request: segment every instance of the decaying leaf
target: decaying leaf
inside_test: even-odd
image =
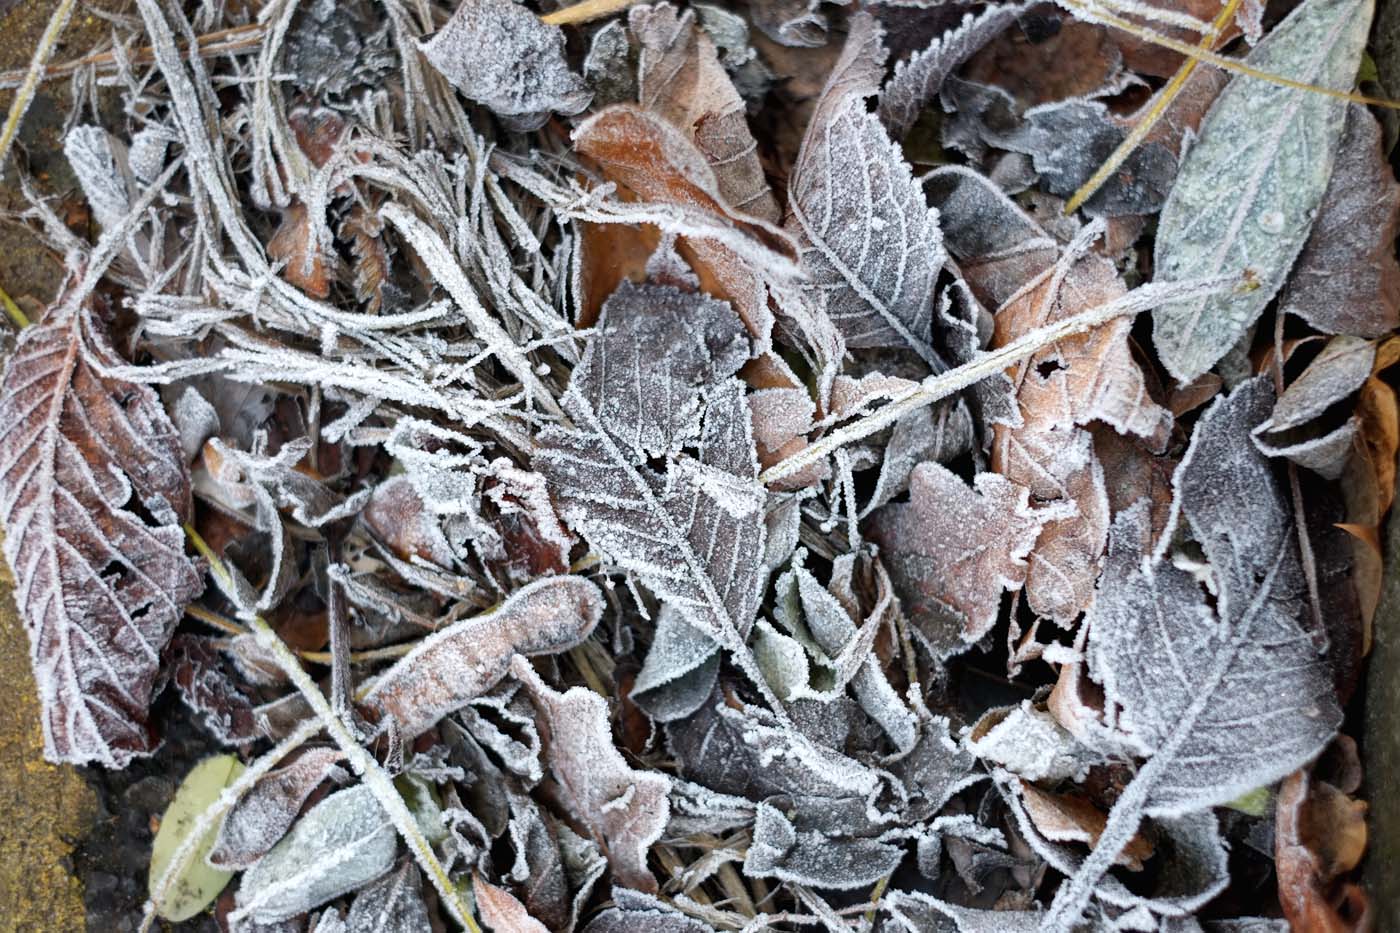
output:
[[[531,10],[511,0],[463,0],[446,24],[421,48],[425,58],[468,98],[482,103],[520,130],[541,126],[551,111],[573,115],[583,110],[592,98],[581,77],[570,71],[564,57],[564,37],[559,28],[541,22]]]
[[[526,660],[518,656],[510,668],[532,698],[547,758],[561,804],[584,825],[605,853],[615,878],[624,885],[646,891],[656,891],[656,882],[646,865],[647,852],[663,833],[668,818],[670,781],[663,774],[631,770],[614,745],[605,702],[589,689],[576,687],[561,694],[546,686]]]
[[[155,748],[147,713],[164,648],[189,601],[203,589],[194,563],[185,555],[182,525],[190,516],[190,483],[178,435],[152,389],[103,375],[99,367],[120,365],[103,323],[94,312],[82,309],[26,329],[8,363],[0,390],[4,432],[0,439],[0,519],[5,529],[4,554],[16,578],[15,599],[30,639],[31,659],[42,706],[45,755],[54,761],[120,766]]]
[[[850,347],[909,346],[933,369],[940,372],[945,363],[930,343],[933,288],[944,257],[937,212],[927,207],[922,190],[877,118],[866,109],[866,99],[877,92],[885,59],[881,30],[872,17],[860,13],[853,17],[845,48],[828,80],[803,140],[789,184],[789,229],[800,245],[803,266],[812,282],[805,290],[812,301],[822,303]]]
[[[870,536],[879,544],[904,609],[930,641],[945,652],[954,648],[959,638],[966,643],[978,642],[995,624],[1003,590],[1019,588],[1025,582],[1026,558],[1048,520],[1066,515],[1062,507],[1031,508],[1028,492],[995,473],[978,474],[971,487],[951,471],[933,462],[916,466],[910,478],[910,502],[886,506],[873,517]]]
[[[346,933],[428,933],[432,928],[422,894],[418,867],[411,862],[407,862],[398,870],[363,888],[356,896],[346,918]]]
[[[1364,105],[1350,105],[1335,167],[1308,238],[1290,274],[1281,299],[1282,311],[1297,315],[1316,328],[1331,333],[1376,338],[1400,325],[1400,266],[1391,247],[1400,228],[1400,186],[1382,152],[1380,126]]]
[[[338,750],[330,748],[312,748],[298,754],[295,759],[262,777],[242,796],[225,817],[207,859],[209,865],[228,871],[244,869],[253,865],[275,845],[291,827],[306,800],[323,781],[339,773],[343,780],[344,773],[335,767],[342,756]]]
[[[486,881],[478,875],[473,880],[473,889],[482,918],[489,929],[503,933],[548,933],[548,928],[530,915],[525,906],[509,892]]]
[[[407,737],[419,734],[492,687],[505,676],[516,653],[528,655],[559,653],[578,644],[591,633],[602,613],[602,597],[594,583],[578,576],[545,577],[513,593],[502,605],[485,616],[463,620],[430,635],[385,673],[363,699],[363,707],[383,717],[391,717],[397,729]]]
[[[1217,363],[1235,344],[1283,286],[1288,271],[1304,245],[1331,178],[1346,116],[1345,103],[1323,95],[1240,76],[1219,95],[1201,126],[1200,139],[1187,154],[1161,216],[1154,250],[1158,282],[1218,274],[1242,274],[1250,281],[1250,289],[1168,305],[1154,314],[1154,345],[1164,366],[1180,382],[1190,381]],[[1255,47],[1246,60],[1252,68],[1335,90],[1351,89],[1373,11],[1373,0],[1308,0]]]
[[[668,3],[632,7],[627,20],[640,45],[637,79],[639,86],[638,100],[647,110],[658,113],[691,135],[696,145],[715,172],[720,194],[734,209],[770,222],[780,221],[779,210],[764,176],[753,137],[747,125],[745,104],[721,64],[713,39],[695,24],[695,11],[680,12]]]

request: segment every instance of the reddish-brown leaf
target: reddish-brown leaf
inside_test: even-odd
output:
[[[178,434],[151,388],[102,375],[96,367],[121,365],[102,322],[86,309],[25,329],[7,366],[0,392],[0,517],[5,527],[4,553],[16,577],[16,600],[30,638],[31,659],[40,696],[46,757],[55,761],[120,766],[155,747],[146,718],[162,653],[189,600],[203,590],[200,573],[185,553],[182,523],[190,517],[190,483]]]

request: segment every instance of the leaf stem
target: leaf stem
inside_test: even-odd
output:
[[[53,13],[36,47],[23,80],[19,86],[0,135],[0,173],[3,168],[24,116],[34,97],[46,65],[58,43],[60,37],[70,18],[77,0],[60,0]]]
[[[258,644],[268,652],[309,704],[323,727],[344,753],[352,769],[370,789],[437,890],[442,902],[455,920],[470,933],[482,933],[460,892],[454,884],[390,778],[372,755],[362,747],[341,718],[335,714],[323,693],[301,665],[296,655],[262,617],[252,616],[249,626]],[[231,578],[222,561],[192,525],[186,524],[185,530],[195,549],[208,561],[211,572],[224,584],[231,584]]]
[[[1098,191],[1108,179],[1135,151],[1181,91],[1200,62],[1197,58],[1187,57],[1170,81],[1154,97],[1146,112],[1140,117],[1130,132],[1094,174],[1070,198],[1062,211],[1067,215],[1073,213]],[[1199,49],[1212,52],[1214,44],[1238,8],[1241,0],[1228,0],[1199,42]]]
[[[584,0],[582,2],[560,9],[540,17],[541,21],[550,25],[560,26],[585,22],[604,17],[628,8],[639,0]]]
[[[799,472],[846,445],[870,436],[897,421],[906,414],[939,401],[1032,356],[1053,343],[1094,328],[1122,316],[1130,316],[1171,301],[1221,292],[1239,281],[1232,276],[1171,283],[1154,283],[1142,286],[1116,300],[1033,330],[999,348],[987,352],[972,361],[927,379],[917,387],[893,398],[890,404],[827,435],[796,454],[777,463],[757,477],[761,484],[770,485]]]
[[[16,325],[21,331],[31,325],[31,321],[23,311],[4,289],[0,286],[0,302],[3,306],[6,313]]]

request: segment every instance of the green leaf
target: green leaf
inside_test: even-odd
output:
[[[246,767],[233,755],[222,755],[204,759],[189,772],[163,816],[153,844],[149,876],[152,896],[160,916],[175,923],[195,916],[211,904],[234,874],[210,867],[205,860],[217,836],[217,822],[204,834],[194,855],[174,880],[167,897],[158,899],[153,886],[164,874],[177,850],[193,830],[203,812],[219,798],[225,788],[238,779]]]
[[[1329,181],[1345,117],[1347,102],[1312,91],[1289,87],[1238,75],[1215,102],[1202,125],[1199,141],[1189,150],[1162,213],[1156,244],[1157,281],[1167,282],[1221,274],[1242,273],[1259,287],[1170,304],[1155,313],[1154,342],[1160,359],[1175,378],[1184,384],[1211,368],[1242,337],[1279,290],[1303,246]],[[1353,86],[1374,9],[1374,0],[1307,0],[1254,49],[1246,61],[1252,68],[1341,92]]]

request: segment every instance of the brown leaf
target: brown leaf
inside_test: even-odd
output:
[[[979,473],[971,487],[948,469],[932,462],[917,465],[910,478],[910,502],[888,505],[875,514],[870,533],[879,546],[904,610],[935,644],[949,643],[941,631],[952,621],[960,624],[962,641],[972,643],[980,639],[996,622],[1002,590],[1019,588],[1026,580],[1026,557],[1048,520],[1065,515],[1062,509],[1031,509],[1027,491],[995,473]]]
[[[438,518],[428,511],[421,497],[408,477],[400,474],[377,485],[359,517],[374,538],[404,561],[426,561],[445,569],[453,567],[455,563],[451,547],[443,533]]]
[[[1382,149],[1380,125],[1363,105],[1353,104],[1349,109],[1335,168],[1307,240],[1295,264],[1281,301],[1281,313],[1297,314],[1313,326],[1328,333],[1378,337],[1400,325],[1400,264],[1396,261],[1394,245],[1400,225],[1400,189]]]
[[[390,257],[382,236],[385,225],[377,213],[362,203],[356,203],[340,226],[340,236],[348,240],[353,261],[352,274],[356,296],[368,314],[378,314],[384,307],[384,289],[390,274]]]
[[[484,880],[479,873],[474,873],[472,888],[482,920],[488,928],[496,933],[548,933],[548,928],[530,915],[524,904],[508,891]]]
[[[275,262],[284,263],[281,273],[285,280],[301,289],[311,297],[323,299],[330,295],[331,263],[325,247],[319,240],[319,232],[303,203],[295,200],[284,211],[280,225],[267,245],[268,256]]]
[[[578,645],[593,630],[601,615],[604,599],[594,584],[580,576],[545,577],[511,594],[505,602],[486,616],[461,620],[425,638],[412,651],[386,671],[364,699],[363,707],[381,718],[391,715],[404,737],[413,737],[432,727],[439,720],[491,688],[504,677],[515,654],[553,654]]]
[[[715,173],[720,194],[730,206],[773,224],[781,221],[781,213],[763,174],[755,141],[746,122],[745,104],[720,62],[713,39],[696,25],[694,11],[680,12],[668,3],[633,7],[629,15],[629,26],[641,47],[638,65],[639,103],[672,123],[688,134]]]
[[[627,187],[644,201],[674,205],[706,215],[711,222],[733,224],[742,241],[752,241],[741,256],[733,245],[709,237],[689,236],[679,239],[676,249],[698,274],[703,292],[731,302],[752,337],[761,343],[767,340],[773,323],[760,270],[766,256],[794,259],[797,250],[785,234],[760,220],[738,212],[723,200],[713,171],[688,137],[661,118],[631,105],[614,105],[582,122],[572,135],[578,151],[600,163],[609,179]]]
[[[1365,894],[1355,884],[1333,881],[1359,864],[1366,847],[1365,802],[1353,800],[1331,785],[1311,779],[1306,771],[1297,771],[1281,784],[1277,800],[1275,854],[1280,904],[1293,929],[1321,933],[1356,933],[1370,928]]]
[[[31,659],[42,705],[45,754],[51,761],[121,766],[156,747],[146,720],[162,653],[187,604],[204,587],[196,565],[185,555],[182,523],[189,519],[191,491],[178,434],[151,388],[102,375],[95,367],[123,365],[110,344],[106,326],[86,309],[24,329],[6,368],[0,394],[4,431],[0,439],[0,518],[5,528],[4,552],[16,579],[15,598],[30,639]]]
[[[261,777],[238,801],[225,817],[214,845],[206,857],[210,865],[228,871],[240,870],[251,866],[270,850],[290,829],[308,798],[326,779],[338,776],[342,781],[346,778],[335,765],[344,756],[336,747],[317,747],[301,750],[287,763]]]
[[[1019,786],[1023,804],[1028,815],[1041,834],[1051,841],[1087,843],[1090,848],[1096,845],[1107,821],[1107,814],[1084,797],[1070,794],[1054,794],[1043,791],[1027,781],[1021,780]],[[1135,871],[1141,870],[1145,861],[1153,855],[1154,846],[1141,835],[1137,833],[1117,856],[1116,863]]]
[[[609,724],[607,700],[585,688],[575,687],[561,694],[546,685],[525,658],[516,656],[511,669],[534,701],[536,718],[560,804],[603,849],[617,883],[654,894],[658,884],[646,865],[648,849],[660,838],[669,817],[670,779],[655,771],[633,771],[615,746]]]

